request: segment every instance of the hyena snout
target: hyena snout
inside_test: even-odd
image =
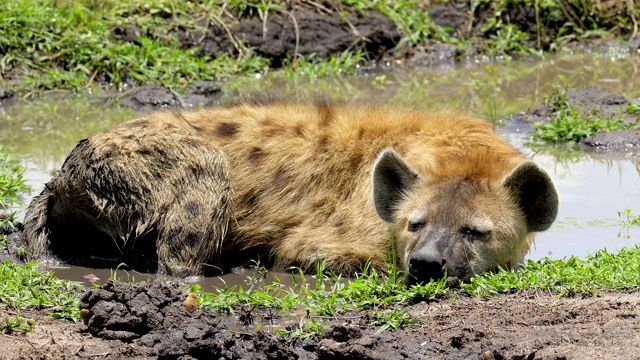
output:
[[[409,274],[414,282],[418,283],[441,279],[445,275],[446,267],[446,260],[437,254],[418,254],[411,257],[409,261]]]
[[[447,270],[447,261],[435,244],[430,244],[412,253],[408,261],[408,279],[410,283],[418,283],[441,279],[445,274]]]

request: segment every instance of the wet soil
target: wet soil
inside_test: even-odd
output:
[[[596,297],[576,298],[559,298],[554,294],[532,291],[496,296],[486,299],[470,297],[463,293],[450,293],[446,298],[431,302],[422,302],[405,308],[419,323],[401,329],[382,331],[370,321],[366,311],[325,320],[328,327],[323,336],[315,336],[305,339],[290,339],[274,332],[230,329],[221,324],[219,316],[205,309],[193,309],[189,302],[194,297],[180,291],[177,285],[165,280],[159,280],[150,285],[139,285],[111,282],[85,293],[82,300],[83,321],[75,323],[53,319],[43,312],[21,311],[20,315],[33,318],[36,324],[33,332],[25,334],[17,333],[0,335],[0,359],[118,358],[125,359],[420,359],[635,359],[640,353],[640,293],[636,291],[603,293]],[[16,311],[0,307],[0,318],[16,315]]]

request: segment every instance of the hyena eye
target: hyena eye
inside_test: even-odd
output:
[[[408,224],[408,231],[411,232],[416,232],[423,228],[425,224],[424,222],[411,222],[411,220]]]
[[[489,236],[491,232],[490,230],[474,228],[462,228],[461,231],[464,234],[474,238],[481,239],[485,238]]]

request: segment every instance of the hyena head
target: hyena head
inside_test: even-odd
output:
[[[373,169],[373,192],[376,211],[381,218],[392,225],[398,264],[406,270],[408,283],[424,282],[441,278],[446,274],[466,281],[475,274],[500,268],[512,268],[521,264],[533,240],[533,233],[548,229],[556,217],[558,206],[558,196],[549,176],[531,161],[525,161],[492,180],[477,176],[456,175],[440,177],[419,176],[394,150],[387,149],[379,155]]]

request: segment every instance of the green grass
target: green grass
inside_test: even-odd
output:
[[[538,261],[529,261],[516,271],[500,271],[475,277],[467,284],[463,284],[462,288],[471,294],[478,296],[487,296],[519,290],[532,289],[550,291],[561,296],[575,295],[577,294],[590,295],[602,290],[620,290],[636,288],[640,285],[640,247],[623,248],[619,253],[611,253],[606,250],[602,250],[583,259],[574,257],[564,260],[555,260],[545,259]]]
[[[341,54],[332,56],[328,59],[319,59],[313,54],[306,58],[302,57],[294,60],[290,59],[286,62],[283,71],[286,77],[290,77],[303,76],[309,78],[313,78],[329,76],[344,75],[353,75],[357,69],[357,65],[363,64],[366,54],[361,51],[354,53],[350,51],[346,51]]]
[[[241,286],[228,287],[211,292],[204,292],[198,285],[190,290],[198,292],[201,305],[217,311],[231,312],[241,309],[257,307],[274,309],[286,314],[300,308],[306,309],[307,315],[297,328],[282,331],[298,336],[320,333],[324,330],[322,318],[339,318],[346,313],[367,310],[371,320],[380,327],[381,331],[391,327],[407,325],[416,322],[405,311],[396,309],[397,305],[408,305],[417,299],[432,300],[448,291],[444,279],[439,281],[420,286],[407,287],[400,272],[390,265],[388,273],[382,274],[376,270],[368,267],[352,279],[343,279],[341,276],[325,272],[323,264],[319,264],[313,279],[308,279],[302,272],[292,275],[291,285],[284,285],[279,279],[271,284],[258,286],[255,281],[247,290]]]
[[[35,323],[33,319],[23,317],[19,315],[13,316],[8,316],[3,319],[0,319],[0,331],[9,334],[16,332],[26,333],[32,331]]]
[[[540,123],[535,124],[536,131],[531,136],[550,142],[563,142],[570,141],[577,142],[587,137],[598,133],[622,130],[636,127],[637,123],[628,124],[619,116],[615,116],[593,115],[589,113],[585,113],[570,105],[556,112],[555,117],[551,119],[548,124]]]
[[[204,24],[219,25],[227,32],[243,17],[256,16],[263,20],[275,15],[289,16],[290,4],[302,4],[285,0],[215,0],[177,2],[168,0],[135,0],[126,2],[114,0],[84,0],[74,1],[52,0],[6,0],[0,12],[0,72],[3,78],[17,70],[25,76],[14,85],[20,90],[39,92],[51,89],[66,89],[79,90],[91,87],[98,80],[120,87],[125,84],[156,84],[178,89],[196,80],[228,81],[233,76],[258,74],[271,67],[270,61],[258,55],[240,39],[229,36],[234,51],[217,55],[204,54],[197,46],[182,48],[176,39],[177,30],[200,35]],[[334,2],[304,2],[319,11],[329,12],[346,21],[348,13],[378,10],[396,23],[401,36],[397,48],[424,48],[436,43],[454,44],[461,50],[471,50],[476,43],[493,55],[539,53],[551,49],[560,49],[567,41],[598,36],[614,36],[633,33],[637,27],[637,16],[640,4],[619,0],[602,5],[601,1],[587,0],[568,3],[554,0],[481,0],[470,2],[471,9],[460,9],[465,13],[493,15],[474,19],[475,28],[463,23],[458,30],[437,25],[422,0],[343,0]],[[313,77],[349,73],[367,56],[356,47],[343,54],[334,54],[325,60],[312,57],[301,58],[295,53],[283,69],[289,74]],[[535,11],[535,29],[519,28],[519,24],[512,23],[509,14],[522,7]],[[141,31],[135,43],[117,40],[112,34],[130,24],[135,24]]]
[[[39,272],[34,267],[38,264],[30,263],[24,265],[16,264],[6,261],[0,264],[0,303],[7,307],[26,309],[24,308],[42,309],[56,318],[75,320],[80,319],[78,294],[82,288],[78,284],[56,278],[52,272]]]
[[[24,178],[24,168],[19,162],[15,161],[11,155],[5,152],[3,147],[0,145],[0,212],[7,211],[9,216],[5,218],[0,218],[0,227],[7,223],[12,224],[15,219],[16,214],[14,208],[18,207],[23,205],[21,201],[21,195],[29,189]]]
[[[598,113],[597,109],[581,110],[571,104],[567,100],[569,82],[565,76],[559,76],[554,80],[552,93],[545,97],[545,105],[549,108],[555,111],[555,116],[547,123],[534,123],[535,131],[531,136],[549,142],[577,142],[589,136],[599,133],[630,129],[638,127],[638,121],[630,123],[625,122],[621,115],[603,115]],[[630,114],[635,111],[633,106],[629,106],[627,110]]]

